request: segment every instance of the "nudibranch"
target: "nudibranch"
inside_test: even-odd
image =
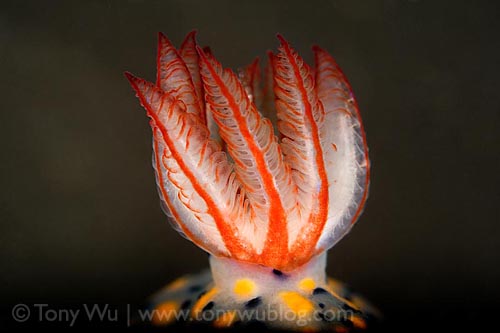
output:
[[[367,197],[369,182],[369,161],[365,135],[356,100],[349,83],[334,59],[322,48],[314,45],[315,68],[310,68],[285,39],[278,34],[280,45],[276,53],[268,51],[268,62],[262,85],[258,59],[236,73],[221,66],[209,48],[199,48],[194,32],[190,32],[178,50],[164,34],[159,34],[156,84],[125,73],[149,117],[153,135],[153,165],[162,206],[173,226],[185,237],[210,254],[210,271],[175,281],[153,298],[154,323],[160,325],[178,323],[203,324],[218,328],[259,324],[275,329],[319,331],[329,329],[345,332],[353,329],[364,330],[375,311],[358,296],[325,275],[326,252],[349,231],[360,215]]]

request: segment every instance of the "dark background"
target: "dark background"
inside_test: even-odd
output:
[[[177,46],[191,29],[198,28],[200,44],[210,45],[223,65],[234,68],[250,63],[256,54],[265,59],[265,50],[277,48],[275,33],[281,32],[308,61],[312,61],[310,46],[316,43],[331,51],[348,76],[358,98],[367,134],[373,168],[371,189],[365,212],[352,232],[330,252],[328,272],[364,294],[384,312],[388,321],[424,325],[432,320],[445,322],[494,323],[500,297],[499,180],[500,54],[498,9],[493,1],[252,1],[2,1],[0,8],[0,117],[1,167],[0,218],[0,298],[6,311],[14,304],[38,302],[60,304],[86,302],[137,303],[175,277],[207,267],[206,254],[171,230],[159,206],[151,164],[151,133],[144,113],[123,75],[124,70],[154,80],[157,31],[163,31]]]

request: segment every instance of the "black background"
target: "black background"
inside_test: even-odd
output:
[[[223,65],[233,68],[249,64],[257,54],[265,59],[265,50],[277,48],[276,32],[281,32],[311,64],[311,45],[317,43],[331,52],[346,72],[357,95],[366,128],[372,166],[371,190],[365,212],[352,232],[330,252],[328,272],[364,294],[384,312],[388,322],[427,326],[432,321],[493,325],[500,295],[499,234],[499,154],[500,86],[498,82],[500,54],[498,9],[493,1],[179,1],[2,1],[0,8],[0,137],[2,145],[0,207],[0,298],[6,311],[16,303],[78,304],[96,302],[119,304],[137,303],[175,277],[207,267],[206,254],[171,230],[159,206],[151,164],[151,133],[144,113],[122,73],[126,70],[152,81],[155,77],[156,37],[161,30],[178,46],[188,31],[198,28],[200,44],[209,45]]]

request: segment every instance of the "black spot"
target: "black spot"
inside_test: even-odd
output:
[[[204,295],[206,294],[206,291],[202,291],[197,297],[197,299],[199,299]]]
[[[327,322],[331,322],[335,319],[335,315],[328,313],[318,312],[318,317],[322,320]]]
[[[215,303],[212,301],[211,301],[205,305],[202,310],[203,312],[206,311],[210,310],[214,307]]]
[[[203,287],[199,285],[194,285],[189,287],[189,292],[190,292],[194,293],[199,291],[202,290]]]
[[[188,300],[184,301],[181,305],[181,309],[185,310],[185,309],[189,308],[192,302],[190,301],[192,300]]]
[[[313,295],[324,294],[324,293],[328,293],[325,289],[321,288],[315,288],[313,291]]]
[[[277,269],[273,269],[272,272],[275,276],[283,279],[287,278],[286,274],[285,274],[281,271]]]
[[[318,306],[323,309],[325,306],[323,303],[318,303]]]
[[[245,307],[248,308],[252,308],[256,307],[262,303],[262,301],[261,297],[258,297],[254,298],[245,303]]]

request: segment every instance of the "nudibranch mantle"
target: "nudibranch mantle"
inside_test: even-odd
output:
[[[357,103],[348,80],[333,58],[317,45],[313,47],[315,66],[310,68],[284,38],[278,34],[280,45],[277,53],[268,52],[268,62],[262,86],[258,59],[237,73],[222,67],[209,48],[198,47],[194,31],[189,33],[179,49],[175,48],[165,35],[159,34],[156,83],[151,83],[126,72],[127,76],[149,118],[153,134],[153,165],[162,205],[174,228],[198,246],[211,254],[212,281],[210,277],[201,284],[214,286],[211,294],[225,295],[225,303],[234,292],[242,294],[261,288],[261,296],[275,297],[268,304],[275,304],[276,292],[285,283],[273,284],[277,272],[288,277],[289,287],[311,293],[316,287],[325,291],[329,284],[324,274],[326,251],[346,234],[359,217],[367,197],[370,167],[365,135]],[[296,304],[309,304],[307,299],[293,294],[281,294],[281,298]],[[223,292],[223,284],[232,286],[240,280],[238,285]]]

